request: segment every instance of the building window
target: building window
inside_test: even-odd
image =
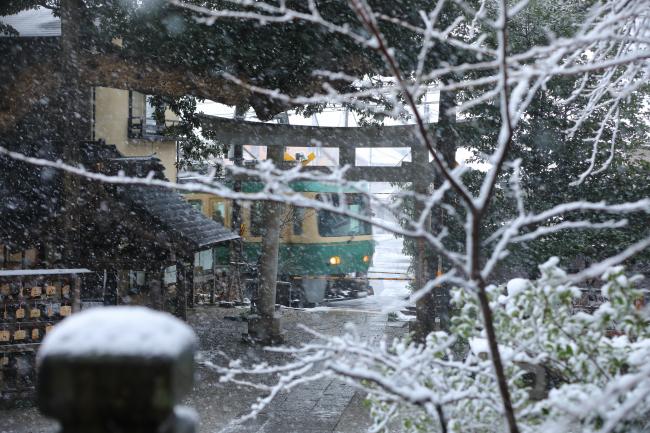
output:
[[[146,279],[146,275],[145,271],[130,270],[128,275],[129,283],[128,291],[130,295],[135,295],[141,293],[145,289]]]
[[[152,95],[145,95],[145,117],[147,125],[156,125],[160,122],[157,122],[155,114],[156,112],[157,106],[154,102]]]
[[[167,128],[178,124],[178,121],[165,118],[160,119],[156,117],[156,108],[163,110],[163,116],[166,108],[165,104],[159,101],[159,99],[151,95],[145,95],[138,92],[129,91],[129,100],[128,137],[139,139],[174,139],[167,134]]]
[[[164,274],[164,278],[163,278],[165,286],[175,284],[177,276],[176,275],[176,266],[174,265],[166,268],[165,267]]]

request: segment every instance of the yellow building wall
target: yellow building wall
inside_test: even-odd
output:
[[[124,156],[145,156],[154,155],[160,159],[165,169],[165,176],[175,182],[177,173],[176,164],[176,141],[170,141],[135,139],[128,139],[129,91],[102,87],[96,87],[95,92],[95,117],[94,125],[95,139],[103,139],[108,144],[114,144]],[[138,116],[144,114],[144,95],[133,91],[133,115]],[[168,112],[165,118],[174,119],[173,115]]]

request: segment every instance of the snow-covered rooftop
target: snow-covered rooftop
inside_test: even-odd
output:
[[[191,348],[197,346],[197,337],[188,325],[169,314],[142,307],[127,306],[105,307],[86,310],[68,317],[58,324],[47,334],[38,353],[39,360],[46,356],[93,357],[123,357],[174,358]]]
[[[52,10],[42,7],[35,9],[22,11],[14,15],[0,17],[0,22],[8,25],[14,28],[18,32],[20,37],[57,37],[61,35],[61,23],[60,18],[54,16]],[[7,36],[1,33],[0,36]]]

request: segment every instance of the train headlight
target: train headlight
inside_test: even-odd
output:
[[[341,260],[340,256],[333,256],[329,258],[329,264],[332,265],[339,265],[341,264]]]
[[[367,263],[366,264],[370,262],[370,257],[368,255],[364,255],[362,261],[363,259],[363,263]]]

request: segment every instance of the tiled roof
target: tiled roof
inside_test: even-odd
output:
[[[144,230],[154,233],[164,232],[170,240],[189,252],[197,252],[211,247],[222,242],[239,238],[239,236],[195,209],[177,192],[168,188],[139,185],[116,186],[104,183],[101,188],[110,193],[114,200],[125,205],[120,208],[134,211],[137,220],[129,220],[129,224],[140,224]],[[55,175],[50,183],[40,169],[22,164],[18,164],[23,169],[19,172],[15,162],[7,158],[0,158],[0,217],[4,222],[0,227],[0,240],[11,243],[24,241],[49,232],[48,227],[55,223],[61,205],[59,196],[62,178]],[[80,150],[85,165],[91,166],[101,162],[107,173],[115,173],[121,169],[128,175],[144,177],[151,170],[156,173],[156,178],[162,179],[163,166],[155,156],[135,158],[125,158],[112,146],[85,143]]]
[[[52,10],[40,7],[36,9],[22,11],[14,15],[0,17],[0,22],[8,25],[14,28],[18,32],[20,37],[57,37],[61,35],[61,22],[60,18],[54,16]],[[4,36],[1,32],[0,36]]]
[[[132,185],[124,188],[124,197],[131,201],[133,206],[141,209],[162,226],[170,231],[172,235],[178,236],[185,242],[189,243],[195,251],[203,250],[222,242],[239,238],[239,236],[227,229],[217,222],[210,219],[194,208],[178,193],[166,188],[160,187],[140,186]]]
[[[194,251],[203,250],[222,242],[239,238],[239,236],[219,223],[207,217],[198,210],[194,208],[178,193],[168,188],[140,185],[129,185],[120,188],[120,197],[133,207],[139,209],[161,227],[179,240],[191,246]],[[124,157],[111,145],[94,146],[91,144],[85,157],[91,159],[109,160],[114,165],[110,171],[122,170],[128,175],[142,177],[147,176],[150,170],[155,172],[155,178],[164,178],[162,173],[164,168],[156,156]]]

